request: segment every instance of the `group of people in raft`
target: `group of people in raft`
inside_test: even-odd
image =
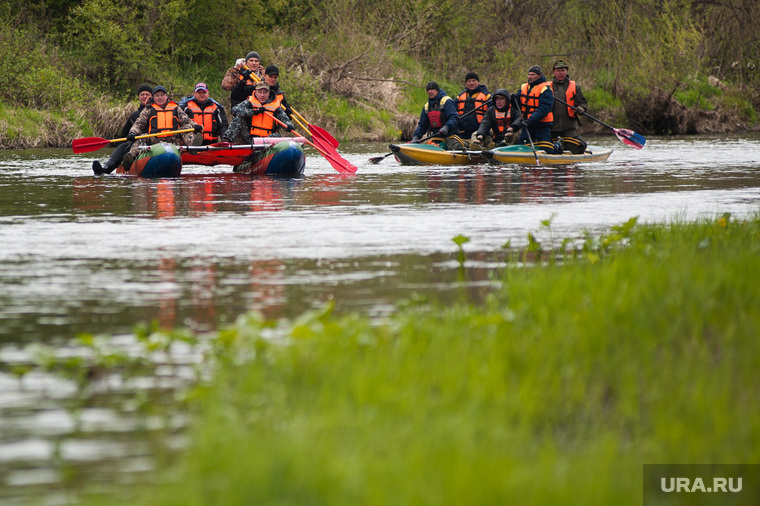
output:
[[[424,105],[411,142],[435,143],[446,149],[466,149],[479,150],[512,144],[530,144],[551,154],[561,153],[566,149],[575,154],[584,153],[586,144],[578,133],[579,118],[587,109],[587,102],[580,88],[568,75],[569,66],[564,60],[553,63],[553,80],[548,82],[540,66],[532,65],[526,81],[514,95],[502,88],[491,94],[475,72],[466,73],[464,88],[455,98],[449,97],[434,80],[425,85],[429,100]],[[259,54],[253,50],[226,72],[220,87],[230,93],[233,120],[228,123],[224,107],[210,96],[207,85],[202,82],[196,84],[193,94],[184,98],[178,103],[171,100],[166,87],[143,84],[138,89],[139,108],[128,119],[122,129],[121,136],[126,138],[103,164],[93,161],[93,171],[97,175],[110,173],[121,165],[127,173],[143,146],[161,142],[171,142],[181,145],[200,145],[220,142],[249,143],[252,137],[278,136],[280,130],[293,131],[292,111],[279,85],[279,68],[273,65],[263,68]],[[189,129],[193,132],[137,139],[141,135]],[[564,99],[556,100],[555,95]]]
[[[279,85],[279,68],[273,65],[263,68],[259,54],[253,50],[244,58],[238,59],[233,67],[227,70],[221,84],[222,89],[230,91],[231,111],[233,118],[229,123],[223,105],[210,97],[207,83],[200,82],[195,85],[193,94],[183,98],[178,103],[170,99],[167,89],[163,86],[141,85],[138,89],[139,108],[126,120],[120,136],[126,138],[103,164],[98,161],[93,161],[93,172],[97,175],[111,173],[121,165],[127,173],[143,147],[160,142],[167,142],[179,145],[206,145],[222,141],[241,144],[249,144],[252,137],[278,136],[280,130],[293,131],[294,127],[290,120],[293,113]],[[143,135],[174,131],[179,130],[193,130],[179,134],[169,134],[137,139]]]
[[[433,143],[450,150],[466,149],[479,150],[514,144],[529,144],[550,154],[560,154],[567,150],[574,154],[584,154],[587,145],[578,133],[579,119],[587,110],[588,105],[579,85],[568,78],[569,65],[563,60],[556,60],[553,65],[553,79],[548,81],[540,65],[534,65],[529,68],[526,81],[514,95],[502,88],[491,94],[475,72],[468,72],[465,77],[464,89],[453,99],[434,81],[429,82],[426,88],[429,99],[423,107],[417,127],[413,134],[412,143],[422,142]]]

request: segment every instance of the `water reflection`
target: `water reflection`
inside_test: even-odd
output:
[[[757,212],[760,199],[760,145],[755,137],[649,139],[644,150],[625,149],[614,137],[595,140],[595,144],[616,149],[607,162],[563,167],[530,166],[402,167],[390,159],[374,166],[366,160],[385,153],[386,145],[357,145],[340,151],[360,169],[356,177],[339,176],[321,157],[309,155],[304,179],[256,178],[193,166],[181,178],[157,181],[89,175],[90,161],[62,149],[0,154],[0,503],[46,489],[77,490],[86,479],[108,481],[150,470],[157,456],[181,448],[184,415],[173,399],[177,388],[195,379],[195,366],[203,358],[180,348],[161,365],[165,374],[148,375],[131,383],[117,377],[99,377],[95,368],[84,383],[35,369],[24,375],[37,345],[50,344],[61,356],[85,357],[91,350],[70,341],[78,333],[117,334],[106,343],[117,351],[138,355],[139,343],[129,336],[137,323],[155,322],[160,329],[187,326],[200,331],[216,328],[252,308],[271,318],[292,317],[333,299],[339,312],[360,311],[376,317],[389,313],[397,301],[417,294],[444,300],[482,300],[491,290],[506,253],[502,245],[524,246],[529,231],[543,242],[603,231],[636,215],[643,221],[691,218],[729,212],[739,215]],[[466,284],[459,283],[453,236],[468,235]],[[163,397],[167,411],[157,418],[140,412],[140,398]],[[541,222],[553,216],[552,231],[542,229]]]

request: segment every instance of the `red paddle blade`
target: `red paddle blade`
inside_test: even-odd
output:
[[[625,129],[613,129],[616,135],[622,142],[639,150],[643,148],[646,141],[644,137],[637,133],[631,130]]]
[[[335,148],[339,147],[339,142],[328,132],[322,128],[318,126],[309,124],[309,128],[312,134],[313,139],[319,138],[324,141],[325,141]]]
[[[328,161],[334,169],[341,173],[349,173],[354,174],[358,169],[357,167],[341,157],[341,156],[330,143],[318,137],[314,137],[314,145]]]
[[[73,153],[77,154],[95,151],[102,148],[110,143],[110,141],[106,139],[95,137],[90,137],[86,138],[81,138],[72,140],[72,145]]]

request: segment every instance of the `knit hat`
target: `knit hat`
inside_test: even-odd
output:
[[[436,90],[440,91],[440,88],[437,82],[433,81],[429,81],[426,86],[426,90]]]
[[[259,81],[255,86],[254,90],[263,89],[261,88],[265,89],[270,90],[270,88],[268,84],[264,81]]]
[[[278,75],[279,77],[279,69],[277,66],[273,65],[269,65],[265,70],[265,74],[268,75]]]
[[[141,93],[145,91],[152,93],[153,92],[152,88],[149,84],[145,83],[143,84],[141,84],[137,90],[137,94],[139,95]]]
[[[543,75],[543,73],[542,68],[538,65],[534,65],[529,68],[528,73],[537,73],[535,74]]]
[[[560,68],[569,69],[569,67],[567,63],[563,60],[557,60],[553,65],[553,69],[558,69]]]
[[[260,61],[261,61],[261,57],[260,57],[259,53],[258,53],[254,51],[250,51],[246,56],[246,60],[250,59],[251,58],[256,58]]]
[[[479,81],[479,79],[478,75],[474,72],[468,72],[465,77],[465,82],[471,79],[474,79]]]
[[[152,93],[155,95],[157,92],[162,91],[168,94],[168,92],[166,88],[160,85],[153,88]]]

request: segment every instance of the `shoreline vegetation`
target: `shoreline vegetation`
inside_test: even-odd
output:
[[[145,406],[144,413],[165,418],[167,436],[177,413],[190,413],[189,446],[177,456],[165,458],[145,485],[95,490],[83,504],[372,504],[503,504],[515,501],[532,504],[640,505],[642,463],[745,463],[759,460],[758,431],[760,380],[757,369],[760,292],[755,288],[760,271],[760,214],[745,220],[725,215],[690,223],[638,224],[635,217],[600,237],[583,237],[553,249],[545,244],[517,253],[493,273],[501,283],[483,304],[469,302],[465,284],[460,302],[447,307],[419,299],[402,303],[394,313],[375,322],[365,315],[335,315],[329,306],[292,320],[268,321],[255,312],[242,315],[233,325],[201,337],[186,329],[142,331],[138,338],[159,355],[174,343],[211,350],[197,374],[206,381],[173,398],[185,400]],[[108,357],[108,367],[126,376],[133,369]],[[468,259],[461,247],[456,255],[466,279]],[[97,364],[82,363],[82,375]]]
[[[96,0],[49,0],[34,3],[9,0],[0,10],[0,149],[67,147],[74,138],[90,136],[114,137],[130,112],[138,105],[133,92],[141,82],[166,86],[176,100],[190,93],[195,82],[207,82],[212,97],[229,106],[229,94],[219,88],[223,74],[236,60],[254,49],[262,55],[263,65],[276,64],[288,99],[306,118],[344,141],[408,141],[426,98],[424,83],[436,79],[451,96],[460,93],[465,73],[475,70],[492,92],[503,87],[514,93],[532,64],[540,64],[549,78],[553,61],[560,58],[570,62],[570,76],[582,86],[594,116],[610,124],[649,135],[722,133],[759,130],[760,90],[760,44],[746,20],[760,18],[760,5],[750,0],[739,0],[728,5],[700,0],[635,1],[568,0],[554,4],[537,17],[527,4],[512,2],[498,4],[477,0],[464,11],[454,0],[378,3],[347,0],[319,0],[263,3],[258,0],[237,0],[235,16],[219,16],[219,5],[209,0],[128,0],[117,4]],[[583,134],[609,133],[593,121],[584,122]]]

